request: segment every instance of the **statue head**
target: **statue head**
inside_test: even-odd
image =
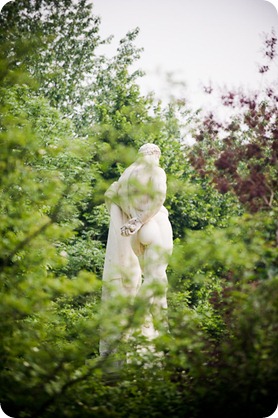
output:
[[[154,156],[159,159],[161,155],[161,153],[160,149],[157,145],[149,143],[147,143],[140,147],[138,152],[139,154],[139,156]]]

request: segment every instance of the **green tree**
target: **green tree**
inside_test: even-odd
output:
[[[84,101],[82,84],[87,76],[94,77],[99,67],[95,52],[96,47],[105,41],[100,40],[98,33],[99,29],[99,18],[92,15],[92,4],[85,0],[76,2],[69,0],[52,1],[32,0],[18,0],[14,2],[9,2],[4,6],[0,16],[0,42],[8,46],[8,56],[13,60],[14,68],[23,63],[28,71],[39,83],[39,93],[45,95],[53,106],[60,109],[68,116],[72,116],[73,110]],[[28,45],[19,61],[17,54],[17,49]],[[32,46],[30,49],[30,41]]]
[[[79,221],[77,205],[85,196],[92,180],[97,174],[97,169],[91,163],[95,150],[92,144],[83,145],[78,139],[73,140],[73,125],[64,119],[59,111],[51,107],[46,99],[37,95],[26,83],[33,85],[32,79],[20,67],[15,71],[9,60],[2,58],[1,63],[1,130],[0,136],[1,148],[1,261],[0,265],[1,287],[1,394],[1,401],[14,414],[26,414],[31,416],[34,410],[34,393],[37,400],[36,411],[44,409],[57,392],[76,379],[76,368],[83,367],[86,356],[97,350],[97,334],[90,332],[98,327],[98,321],[92,318],[99,290],[99,282],[93,274],[78,270],[71,280],[61,272],[67,263],[67,255],[62,247],[74,236]],[[71,305],[71,301],[83,294],[91,295],[87,302],[90,307],[79,312],[66,307]],[[84,326],[84,317],[88,320]]]

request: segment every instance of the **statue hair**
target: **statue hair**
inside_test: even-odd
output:
[[[148,155],[158,155],[160,158],[161,153],[160,149],[157,145],[149,143],[147,143],[140,147],[138,152],[139,154]]]

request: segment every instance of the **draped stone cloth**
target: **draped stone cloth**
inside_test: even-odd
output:
[[[117,293],[126,296],[135,296],[141,284],[141,269],[139,261],[132,248],[131,243],[131,236],[127,237],[121,236],[121,228],[128,220],[127,215],[114,203],[112,203],[110,209],[110,222],[106,250],[106,254],[104,266],[103,277],[102,300],[105,301],[111,299],[111,293]]]

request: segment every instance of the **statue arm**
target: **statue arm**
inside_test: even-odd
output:
[[[117,197],[118,193],[119,183],[118,181],[114,181],[107,190],[104,195],[105,197],[105,202],[108,209],[110,212],[111,204],[112,202],[117,203]]]

